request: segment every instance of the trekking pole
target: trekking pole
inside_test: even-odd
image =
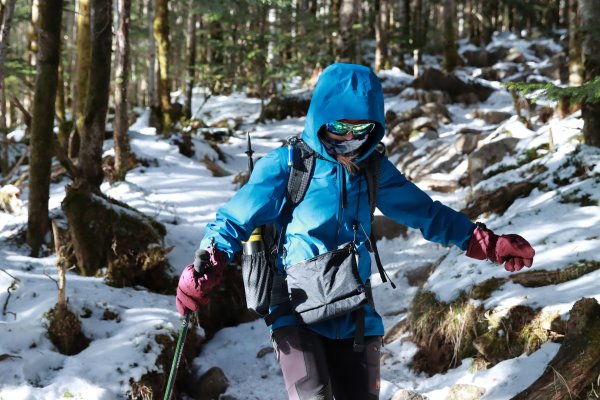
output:
[[[170,400],[172,396],[176,376],[183,352],[183,346],[185,342],[191,319],[192,311],[186,310],[181,326],[172,364],[164,397],[164,400]],[[197,250],[196,256],[201,262],[194,266],[198,277],[204,274],[206,267],[210,260],[208,252]]]

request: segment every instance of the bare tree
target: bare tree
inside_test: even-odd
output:
[[[390,68],[390,62],[388,46],[389,11],[389,0],[376,0],[375,3],[376,20],[375,29],[376,49],[375,56],[375,70],[378,71],[385,68]]]
[[[567,0],[569,4],[569,86],[580,86],[583,82],[582,48],[582,34],[580,28],[580,20],[579,15],[578,0]]]
[[[589,82],[596,78],[600,77],[600,36],[598,33],[598,21],[600,21],[600,3],[596,0],[579,0],[579,4],[581,23],[581,28],[583,33],[582,50],[582,55],[585,81]],[[582,105],[582,117],[584,121],[583,133],[585,143],[589,145],[600,147],[600,103],[584,102]]]
[[[90,17],[90,0],[78,0],[77,25],[75,74],[74,96],[73,107],[76,130],[79,134],[73,136],[73,140],[69,146],[69,155],[74,158],[77,155],[78,149],[79,136],[84,129],[85,109],[87,98],[87,92],[89,73],[91,66]]]
[[[156,0],[155,7],[155,13],[153,22],[154,36],[158,50],[158,63],[159,67],[158,86],[158,95],[160,103],[160,111],[159,109],[161,123],[160,130],[164,133],[170,133],[173,123],[171,116],[170,87],[169,80],[169,15],[168,0]]]
[[[194,11],[192,11],[194,6],[194,0],[190,0],[189,9],[190,7],[190,13],[188,19],[188,40],[187,44],[188,66],[186,86],[186,97],[184,109],[184,113],[188,119],[192,117],[192,101],[195,72],[196,56],[197,53],[196,48],[196,36],[197,30],[196,28],[198,21],[199,14]]]
[[[131,14],[131,0],[118,0],[119,4],[119,18],[116,38],[117,46],[117,60],[115,72],[115,77],[116,81],[114,98],[115,104],[114,135],[115,159],[115,179],[124,181],[127,170],[127,162],[130,156],[130,150],[129,141],[127,133],[128,129],[128,106],[127,91],[129,82],[130,64],[130,54],[129,33]]]
[[[356,54],[356,47],[352,28],[355,22],[358,11],[357,0],[342,0],[339,11],[339,29],[337,46],[338,61],[347,62],[355,62]]]
[[[60,53],[60,38],[63,0],[39,0],[39,6],[40,16],[37,59],[37,73],[35,87],[31,135],[28,220],[27,233],[27,241],[31,249],[32,256],[38,256],[41,245],[48,229],[48,210],[50,175],[53,141],[54,108],[58,77],[58,69]]]
[[[456,28],[454,22],[456,18],[456,6],[454,0],[444,0],[443,5],[443,37],[444,59],[444,69],[448,72],[452,71],[458,64],[459,57],[458,57]]]
[[[78,178],[83,179],[95,187],[99,187],[103,180],[102,161],[102,145],[104,138],[110,86],[112,25],[111,22],[112,0],[92,0],[90,4],[91,18],[91,68],[89,74],[86,100],[84,128],[81,134],[81,145],[78,160]]]
[[[156,110],[159,108],[156,79],[156,42],[154,38],[154,29],[153,22],[154,18],[155,0],[148,0],[147,9],[148,24],[149,28],[148,45],[148,104],[151,109]]]
[[[0,144],[2,151],[0,155],[0,169],[3,175],[8,174],[9,164],[8,155],[7,124],[6,117],[7,113],[5,89],[5,62],[8,52],[11,24],[15,6],[16,0],[7,0],[4,6],[0,5],[0,92],[0,134],[2,134],[2,141]]]

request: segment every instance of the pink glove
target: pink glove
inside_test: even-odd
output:
[[[225,268],[228,262],[228,258],[226,254],[217,249],[211,249],[207,250],[200,250],[196,253],[196,257],[193,264],[188,265],[183,271],[180,277],[177,289],[176,298],[176,308],[181,315],[184,315],[186,310],[196,312],[200,304],[207,304],[209,301],[209,294],[212,289],[219,284]],[[200,273],[196,272],[195,265],[202,272]]]
[[[484,224],[478,223],[470,240],[466,255],[473,258],[482,260],[487,259],[496,263],[505,263],[504,266],[507,271],[512,272],[521,270],[524,266],[531,267],[533,262],[535,251],[527,241],[519,235],[511,234],[498,236],[488,229]]]

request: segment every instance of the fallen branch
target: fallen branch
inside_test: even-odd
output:
[[[30,129],[32,122],[32,118],[31,114],[27,111],[20,101],[15,97],[11,97],[11,104],[20,110],[23,115],[23,120],[28,129],[29,127]]]

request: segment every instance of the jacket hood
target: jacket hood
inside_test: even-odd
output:
[[[385,128],[384,106],[382,88],[379,79],[370,68],[361,65],[340,63],[335,63],[324,69],[315,87],[307,114],[302,138],[305,143],[322,156],[331,161],[335,161],[328,153],[318,137],[318,131],[327,122],[344,119],[367,120],[378,122],[375,130],[369,134],[369,138],[367,144],[368,150],[363,153],[359,160],[366,158],[374,149],[384,136]]]

